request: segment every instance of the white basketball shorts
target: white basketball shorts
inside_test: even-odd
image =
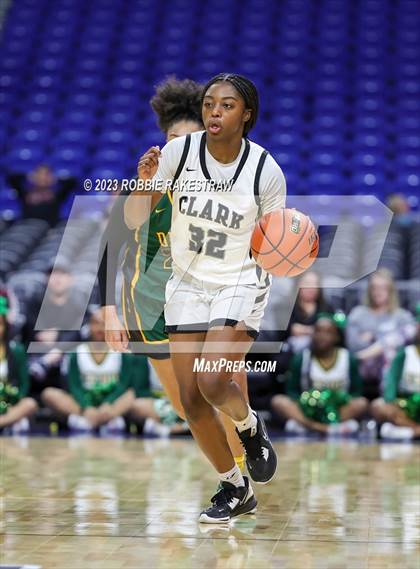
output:
[[[166,284],[166,294],[165,315],[166,329],[168,333],[205,331],[216,326],[234,326],[239,322],[244,322],[251,337],[256,338],[268,299],[270,286],[244,285],[223,285],[206,283],[188,275],[180,276],[174,272]]]

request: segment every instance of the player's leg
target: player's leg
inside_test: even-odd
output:
[[[226,434],[217,411],[205,399],[198,388],[197,374],[194,370],[194,361],[200,357],[200,347],[192,345],[202,344],[205,337],[204,333],[170,334],[170,340],[173,364],[180,390],[181,401],[193,436],[218,473],[221,483],[221,488],[212,499],[212,505],[200,514],[200,522],[215,523],[227,522],[233,516],[254,512],[257,504],[251,488],[247,479],[243,477],[239,468],[235,463],[227,441]],[[190,346],[190,353],[183,353],[176,349],[183,346]]]
[[[160,380],[165,392],[178,416],[185,420],[185,413],[181,403],[179,389],[171,359],[155,359],[149,358]],[[235,460],[242,471],[243,469],[245,460],[242,445],[236,431],[235,425],[228,416],[222,413],[220,417],[226,432],[227,439]],[[135,417],[142,418],[150,417],[156,420],[160,420],[153,408],[153,400],[146,403],[145,400],[139,400],[137,399],[133,405],[132,411]],[[247,380],[245,371],[235,374],[235,380],[238,384],[247,398]]]
[[[161,382],[165,392],[178,416],[185,420],[185,413],[181,403],[179,389],[171,359],[150,359],[151,362]],[[234,456],[236,462],[243,471],[244,459],[243,449],[234,424],[228,416],[222,413],[221,420],[225,429],[229,445]],[[133,409],[134,414],[144,418],[144,412],[148,411],[147,416],[159,421],[159,417],[155,417],[151,413],[157,414],[150,409],[150,404],[147,410],[145,408],[146,403],[143,401],[136,400]],[[247,398],[247,382],[245,371],[235,374],[235,380]]]
[[[234,465],[234,459],[228,444],[225,431],[216,410],[204,398],[199,389],[197,381],[197,375],[194,369],[194,361],[200,358],[199,351],[190,354],[176,351],[177,346],[182,344],[186,346],[190,345],[193,350],[193,344],[204,342],[205,333],[170,334],[171,358],[179,387],[181,403],[185,411],[186,418],[195,439],[207,457],[219,473],[229,471]]]
[[[198,373],[197,378],[200,390],[206,400],[228,416],[235,422],[243,420],[247,416],[249,407],[246,398],[237,382],[233,380],[234,370],[234,365],[243,359],[244,353],[229,353],[224,352],[225,347],[241,342],[244,349],[252,343],[245,330],[240,330],[235,327],[225,326],[218,326],[209,330],[206,334],[203,352],[201,356],[205,361],[209,369]]]
[[[210,314],[210,305],[208,294],[203,290],[202,283],[185,279],[174,273],[168,281],[166,288],[166,301],[165,310],[166,328],[169,332],[171,358],[179,389],[181,403],[192,432],[203,451],[215,467],[218,472],[225,472],[234,466],[234,462],[219,415],[201,394],[197,382],[197,374],[194,370],[194,362],[200,359],[205,336],[205,332],[186,332],[178,331],[180,320],[189,327],[197,326],[198,331],[204,323],[209,322]],[[235,384],[234,388],[241,394],[239,387]],[[211,424],[215,433],[211,432]]]
[[[26,397],[17,402],[16,404],[9,407],[6,413],[0,416],[0,428],[4,428],[13,425],[19,421],[23,419],[27,419],[35,413],[38,407],[36,402],[33,398]]]
[[[129,413],[130,418],[135,421],[144,421],[143,434],[161,437],[167,437],[173,434],[186,434],[190,432],[188,424],[184,420],[181,422],[177,420],[178,416],[174,410],[168,398],[160,398],[156,399],[143,397],[135,399]]]
[[[235,425],[229,416],[222,412],[221,415],[221,420],[224,426],[229,446],[235,459],[235,462],[243,473],[245,464],[245,455],[243,446],[237,433]],[[243,370],[234,374],[233,379],[239,386],[246,399],[247,402],[249,402],[248,394],[247,377],[245,370]]]
[[[185,413],[181,401],[179,388],[174,369],[172,359],[160,359],[150,358],[151,363],[156,372],[166,394],[178,416],[185,420]]]
[[[225,413],[232,419],[235,424],[238,434],[245,449],[248,470],[253,480],[262,483],[268,482],[274,475],[276,469],[277,459],[273,448],[268,437],[263,420],[252,410],[237,383],[232,380],[234,368],[243,360],[253,341],[243,321],[233,326],[218,326],[210,329],[206,335],[206,340],[202,355],[208,364],[206,371],[199,371],[197,379],[199,388],[201,393],[209,403]],[[234,346],[234,352],[225,351],[227,346]]]

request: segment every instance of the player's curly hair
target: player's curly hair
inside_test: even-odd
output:
[[[175,77],[171,76],[157,86],[155,94],[150,101],[151,106],[157,117],[158,126],[163,132],[167,133],[170,127],[176,122],[183,120],[188,120],[196,122],[203,126],[201,114],[201,95],[203,87],[201,84],[189,79],[179,80]]]
[[[257,89],[255,85],[252,81],[241,75],[233,73],[220,73],[209,80],[204,87],[202,92],[201,103],[203,103],[204,96],[212,84],[223,82],[230,82],[245,102],[245,108],[251,110],[251,115],[249,120],[245,123],[244,128],[243,136],[246,137],[250,131],[256,124],[259,110],[259,98]]]

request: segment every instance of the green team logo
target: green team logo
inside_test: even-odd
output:
[[[291,231],[297,234],[300,232],[300,224],[301,226],[300,216],[298,215],[293,215],[292,220],[291,227]]]

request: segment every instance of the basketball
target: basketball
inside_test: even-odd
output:
[[[264,215],[257,224],[253,232],[251,240],[251,252],[258,265],[268,272],[276,276],[287,277],[295,277],[307,270],[314,262],[317,256],[319,248],[319,239],[317,231],[313,223],[309,217],[294,209],[280,209]]]

